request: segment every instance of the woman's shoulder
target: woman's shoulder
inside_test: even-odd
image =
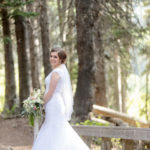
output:
[[[57,73],[61,72],[61,68],[58,67],[52,70],[52,74],[53,72],[57,72]]]
[[[59,74],[60,77],[62,77],[62,72],[63,72],[62,68],[58,67],[54,69],[53,69],[51,73],[52,74],[56,73]]]
[[[54,71],[51,72],[63,72],[65,66],[66,65],[62,64],[60,66],[52,70]]]

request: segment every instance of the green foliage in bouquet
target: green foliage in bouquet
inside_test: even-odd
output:
[[[41,119],[43,114],[44,114],[43,101],[43,94],[40,89],[34,89],[30,96],[25,100],[23,101],[23,105],[24,111],[22,113],[23,116],[27,116],[29,120],[30,125],[33,126],[34,126],[34,122],[35,118],[37,118]]]

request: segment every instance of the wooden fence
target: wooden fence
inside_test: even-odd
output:
[[[122,146],[122,150],[134,150],[135,148],[135,140],[137,144],[138,143],[142,143],[142,141],[147,144],[147,150],[150,150],[150,129],[148,128],[143,128],[125,127],[108,127],[92,126],[74,125],[73,124],[73,128],[77,131],[79,135],[89,137],[102,137],[101,150],[111,150],[111,138],[120,138],[121,140]],[[145,149],[141,147],[141,150],[143,150]],[[140,150],[140,146],[139,149]],[[138,150],[137,148],[136,150]]]

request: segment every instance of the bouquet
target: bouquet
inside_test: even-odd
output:
[[[22,114],[27,116],[29,119],[30,124],[33,126],[34,126],[34,122],[36,118],[41,119],[44,114],[43,101],[43,95],[40,89],[34,89],[30,96],[25,100],[24,99],[23,104],[24,112],[23,110]]]

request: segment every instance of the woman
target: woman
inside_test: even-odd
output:
[[[34,143],[32,150],[89,150],[89,149],[85,143],[84,143],[80,137],[74,130],[68,122],[71,118],[71,115],[73,111],[73,101],[72,92],[69,73],[64,63],[66,59],[66,54],[64,50],[60,48],[53,48],[50,53],[50,63],[53,69],[51,73],[46,77],[45,81],[46,85],[46,89],[44,97],[45,111],[45,120],[42,126]]]

